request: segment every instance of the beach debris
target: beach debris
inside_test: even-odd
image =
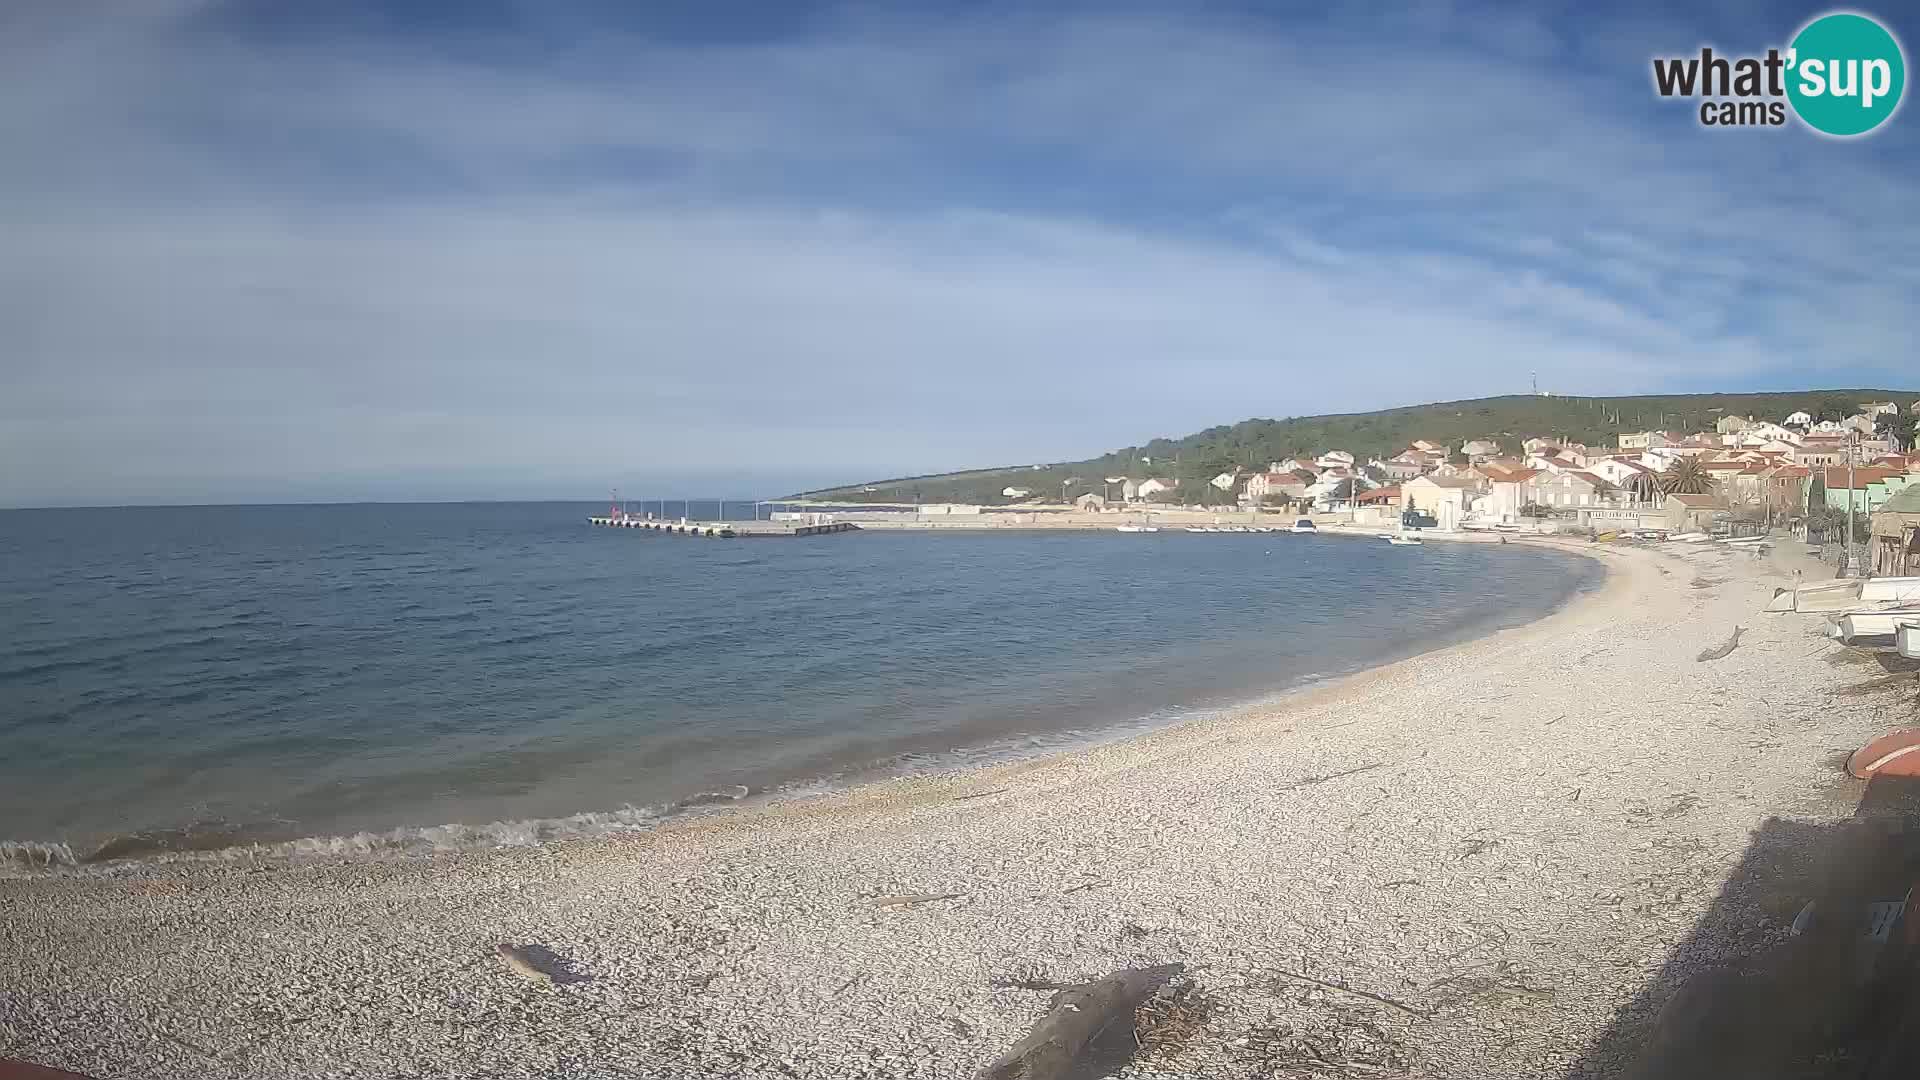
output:
[[[1062,896],[1086,890],[1111,886],[1113,882],[1105,880],[1093,880],[1077,884],[1062,890]]]
[[[1169,1057],[1202,1031],[1217,1005],[1213,997],[1190,980],[1181,979],[1169,982],[1137,1005],[1134,1012],[1133,1040],[1141,1055]]]
[[[1277,790],[1286,791],[1323,784],[1335,780],[1385,767],[1391,763],[1380,761],[1356,767],[1321,775],[1310,776],[1283,786]]]
[[[1744,632],[1744,627],[1736,626],[1731,636],[1725,644],[1703,650],[1696,657],[1696,662],[1705,662],[1718,660],[1724,658],[1737,648],[1741,636]]]
[[[916,905],[938,901],[961,898],[965,894],[955,893],[920,893],[916,894],[888,895],[872,899],[872,905],[879,908]]]
[[[526,978],[551,985],[555,982],[554,974],[543,966],[528,947],[502,943],[495,946],[495,953],[510,970]]]
[[[1117,1022],[1133,1022],[1138,1008],[1184,970],[1184,965],[1171,964],[1153,968],[1123,970],[1098,980],[1057,988],[1048,1002],[1048,1011],[1033,1025],[1028,1034],[976,1074],[976,1080],[1058,1080],[1071,1075],[1088,1047]],[[1141,1038],[1137,1026],[1131,1032],[1135,1040]]]
[[[1427,1014],[1419,1009],[1383,995],[1351,987],[1343,983],[1319,979],[1314,977],[1281,969],[1271,969],[1276,976],[1369,1000],[1389,1007],[1411,1016],[1424,1019]]]
[[[1011,788],[1002,788],[972,793],[957,796],[951,801],[965,801],[983,798],[998,794],[1007,793]]]

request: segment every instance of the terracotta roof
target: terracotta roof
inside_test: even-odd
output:
[[[1804,478],[1812,475],[1812,470],[1806,466],[1794,465],[1784,465],[1774,467],[1771,474],[1775,478]]]
[[[1863,488],[1874,482],[1896,476],[1904,475],[1901,470],[1867,466],[1858,466],[1852,469],[1854,488]],[[1824,482],[1827,487],[1848,489],[1848,468],[1841,466],[1828,466],[1825,470]]]
[[[1362,502],[1387,501],[1400,498],[1401,488],[1397,486],[1389,486],[1362,492],[1355,496],[1355,501]]]
[[[1604,478],[1588,472],[1580,471],[1572,471],[1567,474],[1584,480],[1597,489],[1607,489],[1615,486]]]
[[[1701,467],[1705,470],[1718,472],[1731,471],[1741,471],[1747,463],[1739,461],[1709,461],[1703,463]]]
[[[1668,495],[1668,498],[1679,500],[1685,506],[1697,508],[1715,508],[1721,505],[1719,497],[1709,494],[1683,494],[1676,493]]]
[[[1489,465],[1484,467],[1484,471],[1490,479],[1496,482],[1511,483],[1521,483],[1541,474],[1544,470],[1534,468],[1502,469]]]

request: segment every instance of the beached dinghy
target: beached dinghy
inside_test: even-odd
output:
[[[1392,536],[1387,540],[1391,545],[1400,546],[1407,546],[1422,545],[1423,541],[1419,537],[1401,536]]]
[[[1790,589],[1778,589],[1766,609],[1772,612],[1843,612],[1861,606],[1861,583],[1857,581],[1834,580],[1802,584]]]
[[[1883,577],[1869,579],[1859,582],[1859,598],[1865,602],[1905,602],[1920,603],[1920,577]]]
[[[1896,649],[1901,656],[1912,659],[1920,659],[1920,620],[1901,624],[1896,634]]]
[[[1829,626],[1828,636],[1848,644],[1867,637],[1893,637],[1903,623],[1920,622],[1920,606],[1854,610],[1838,616]]]

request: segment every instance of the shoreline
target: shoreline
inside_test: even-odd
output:
[[[1515,625],[1497,626],[1493,614],[1462,636],[1429,648],[1325,675],[1310,675],[1293,684],[1249,690],[1220,701],[1183,703],[1172,710],[1190,715],[1158,720],[1155,713],[1132,715],[1091,726],[1015,735],[950,749],[917,767],[889,757],[825,775],[796,775],[757,788],[703,792],[676,801],[588,808],[550,817],[481,821],[419,822],[345,832],[284,835],[217,846],[144,847],[148,844],[180,843],[188,834],[172,825],[112,835],[76,851],[69,840],[46,841],[0,836],[0,878],[54,876],[125,876],[160,866],[312,866],[359,859],[400,861],[516,848],[600,842],[650,833],[681,822],[788,807],[855,793],[879,785],[942,781],[963,785],[970,776],[997,769],[1019,769],[1181,729],[1286,708],[1303,695],[1318,695],[1352,679],[1493,636],[1536,626],[1608,588],[1607,560],[1582,541],[1533,537],[1534,545],[1584,557],[1601,570],[1598,580],[1579,583],[1539,614]],[[234,837],[239,826],[217,821],[200,825],[214,838]],[[1446,539],[1482,543],[1498,542],[1490,536],[1450,533]],[[1372,538],[1373,534],[1357,527],[1325,535]],[[96,855],[108,849],[132,854]]]
[[[1845,817],[1847,783],[1828,762],[1832,748],[1876,732],[1871,715],[1782,715],[1809,681],[1835,678],[1796,617],[1757,614],[1783,571],[1724,549],[1681,552],[1534,540],[1601,561],[1607,580],[1540,619],[1328,681],[1285,698],[1058,755],[681,819],[629,836],[410,859],[278,866],[144,864],[125,877],[46,875],[0,881],[0,957],[16,957],[15,991],[0,990],[0,1053],[100,1073],[241,1078],[515,1070],[512,1075],[949,1076],[968,1073],[1007,1048],[1045,1005],[1007,980],[1089,978],[1131,966],[1178,963],[1210,1004],[1185,1043],[1156,1049],[1117,1075],[1272,1076],[1281,1031],[1310,1034],[1317,1046],[1416,1075],[1562,1076],[1653,984],[1764,821]],[[530,988],[486,953],[498,941],[538,942],[565,959],[581,982]],[[1739,650],[1713,665],[1692,658],[1736,623],[1750,629]],[[1779,932],[1797,905],[1784,900],[1755,909],[1755,932]],[[1276,976],[1279,971],[1366,991],[1375,1001]],[[940,897],[884,907],[876,898]]]

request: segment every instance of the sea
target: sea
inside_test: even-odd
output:
[[[640,829],[718,804],[804,795],[882,777],[948,770],[1095,743],[1233,707],[1540,617],[1600,580],[1591,560],[1522,544],[1391,546],[1377,540],[1269,533],[864,531],[800,538],[711,539],[589,526],[602,504],[555,502],[174,507],[0,511],[0,866],[24,871],[134,859],[368,857],[549,841]],[[766,507],[660,505],[659,514],[752,516]]]

